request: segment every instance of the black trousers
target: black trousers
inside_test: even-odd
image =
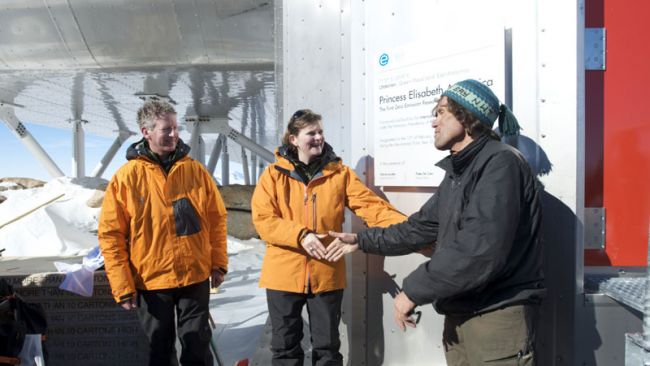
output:
[[[341,307],[343,295],[343,290],[338,290],[315,294],[306,294],[272,290],[267,289],[267,300],[272,329],[271,350],[273,354],[272,366],[302,366],[304,361],[304,353],[300,344],[303,334],[302,308],[306,304],[308,313],[312,347],[312,365],[327,366],[342,365],[342,356],[339,351],[340,343],[338,328],[341,316]]]
[[[209,279],[199,283],[184,287],[170,289],[147,291],[139,290],[137,300],[137,314],[142,327],[149,340],[150,349],[149,354],[149,366],[157,366],[178,365],[178,361],[175,348],[175,339],[176,327],[182,348],[180,362],[184,366],[213,366],[213,361],[209,346],[212,334],[208,321],[209,315]],[[176,314],[177,324],[173,323]]]

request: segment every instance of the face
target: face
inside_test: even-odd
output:
[[[432,126],[435,130],[434,135],[434,144],[437,149],[442,150],[452,150],[452,152],[459,151],[471,141],[471,137],[469,137],[460,121],[454,116],[453,112],[449,109],[447,96],[442,97],[433,111],[434,118],[432,122]]]
[[[176,148],[179,135],[178,135],[176,115],[174,114],[166,114],[160,118],[156,118],[154,128],[150,130],[143,128],[141,130],[144,137],[147,141],[151,150],[158,155],[164,156],[173,152]]]
[[[321,155],[325,142],[321,123],[319,122],[308,125],[299,131],[298,135],[291,135],[290,140],[291,144],[297,148],[298,156],[299,160],[308,163],[315,157]]]

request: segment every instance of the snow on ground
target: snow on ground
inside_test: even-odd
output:
[[[100,208],[88,207],[87,202],[96,192],[96,188],[105,183],[104,179],[80,179],[56,178],[40,188],[2,191],[7,201],[0,204],[0,248],[5,248],[4,257],[22,257],[84,255],[91,249],[98,245],[96,234],[97,224]],[[210,295],[210,311],[217,326],[212,338],[216,341],[221,360],[227,365],[232,365],[236,360],[252,357],[259,342],[267,317],[265,290],[258,287],[258,283],[265,246],[261,240],[253,239],[244,241],[228,236],[229,271],[218,292]],[[48,204],[31,212],[35,208],[63,194],[63,196]],[[26,215],[12,222],[17,216]]]
[[[1,193],[8,199],[0,205],[0,248],[5,248],[4,256],[45,256],[68,255],[83,255],[98,244],[96,235],[97,223],[100,209],[88,207],[87,200],[92,197],[97,188],[104,180],[87,178],[82,180],[63,177],[52,180],[40,188],[17,190],[8,190]]]
[[[17,184],[13,182],[0,182],[0,187],[4,187],[8,189],[14,189],[18,187],[18,184]]]
[[[259,288],[258,283],[265,246],[262,241],[255,239],[243,241],[228,236],[229,271],[217,294],[212,294],[210,300],[210,310],[217,327],[213,335],[217,343],[217,348],[224,365],[233,365],[235,361],[245,358],[251,358],[257,348],[268,314],[264,289]]]

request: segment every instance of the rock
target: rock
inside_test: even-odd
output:
[[[42,187],[46,183],[40,180],[30,178],[14,177],[8,177],[4,178],[0,178],[0,183],[5,182],[14,183],[22,188],[9,188],[12,189],[26,189]]]
[[[98,190],[105,191],[107,187],[109,182],[107,181],[104,182],[100,184],[99,183],[96,189]]]
[[[1,195],[0,196],[0,203],[4,202],[6,199],[6,197]]]
[[[227,210],[228,214],[227,223],[227,231],[229,235],[239,239],[246,240],[253,238],[260,238],[256,231],[252,222],[251,213],[252,212],[229,209]]]
[[[255,186],[253,185],[231,185],[227,186],[222,186],[218,187],[220,193],[224,201],[225,206],[229,209],[232,208],[240,209],[250,211],[251,209],[251,199]]]
[[[251,216],[251,199],[255,186],[251,185],[230,185],[228,186],[220,186],[219,190],[224,202],[224,204],[228,212],[228,222],[227,226],[228,234],[239,239],[246,240],[254,237],[258,238],[259,236],[255,230]]]
[[[80,178],[71,178],[71,183],[84,187],[84,188],[105,191],[108,184],[108,182],[106,179],[94,177],[84,177]]]
[[[103,201],[105,194],[104,190],[105,190],[105,186],[103,190],[95,190],[92,196],[88,199],[86,203],[88,207],[94,208],[98,208],[102,206]]]

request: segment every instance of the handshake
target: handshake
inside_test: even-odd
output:
[[[357,235],[352,233],[342,233],[330,231],[328,234],[317,234],[311,232],[304,236],[300,244],[304,248],[308,255],[319,260],[323,259],[327,261],[334,262],[338,261],[341,257],[358,249]],[[415,328],[419,318],[419,314],[414,313],[415,303],[409,299],[407,295],[401,290],[395,297],[394,302],[394,320],[401,330],[405,331],[407,327]],[[327,247],[324,246],[321,239],[333,239]],[[413,315],[417,315],[414,319]]]
[[[338,261],[341,257],[358,249],[357,239],[357,235],[352,233],[342,233],[331,231],[327,234],[317,234],[311,232],[304,236],[300,243],[308,255],[316,259],[334,262]],[[329,238],[334,238],[327,247],[324,246],[321,239]]]

